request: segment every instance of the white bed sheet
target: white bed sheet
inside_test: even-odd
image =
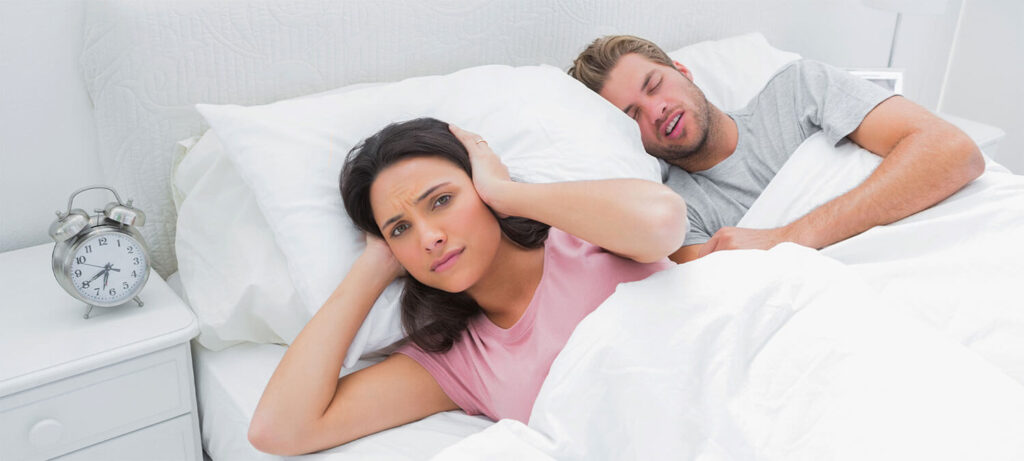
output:
[[[286,349],[282,345],[245,343],[214,352],[193,342],[193,356],[203,448],[213,461],[234,460],[267,460],[290,459],[342,461],[347,460],[386,460],[403,461],[428,459],[447,447],[493,424],[488,418],[467,415],[460,411],[439,413],[419,421],[368,436],[344,445],[320,452],[297,457],[284,458],[259,452],[247,440],[248,425],[263,390]],[[168,283],[183,299],[187,299],[175,272],[168,279]],[[347,373],[369,366],[372,362],[364,360]]]
[[[720,252],[655,274],[645,280],[620,285],[614,294],[580,323],[552,365],[531,412],[528,426],[506,419],[442,451],[436,461],[489,460],[723,460],[1024,460],[1024,387],[971,350],[900,311],[859,276],[856,270],[811,249],[787,243],[768,251],[746,250]]]

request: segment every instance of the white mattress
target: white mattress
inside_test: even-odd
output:
[[[247,432],[249,422],[264,388],[286,349],[282,345],[246,343],[218,351],[211,351],[193,342],[193,357],[203,448],[213,461],[232,460],[266,460],[283,458],[258,452],[247,441]],[[332,449],[297,458],[321,460],[417,460],[428,459],[450,445],[493,424],[488,418],[470,416],[459,411],[436,414],[422,420],[375,434]],[[182,298],[186,299],[176,273],[168,278],[168,283]],[[373,362],[360,361],[356,369],[368,366]],[[343,370],[347,375],[354,370]]]

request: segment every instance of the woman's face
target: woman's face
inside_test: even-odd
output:
[[[452,162],[439,157],[415,157],[400,161],[384,169],[376,178],[370,189],[370,198],[375,220],[396,259],[413,277],[426,285],[452,293],[465,291],[482,278],[495,258],[502,236],[497,219],[479,197],[469,176]]]

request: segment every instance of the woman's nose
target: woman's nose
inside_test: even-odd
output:
[[[443,232],[436,228],[426,229],[423,235],[423,243],[425,248],[428,253],[436,249],[443,247],[446,238]]]

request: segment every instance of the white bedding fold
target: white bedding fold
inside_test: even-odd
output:
[[[621,285],[615,294],[581,323],[554,364],[535,404],[529,426],[506,420],[445,450],[434,459],[477,459],[500,455],[504,459],[814,459],[1024,459],[1024,388],[961,345],[900,314],[885,303],[848,268],[811,250],[787,243],[772,250],[723,252],[655,275],[644,281]]]
[[[896,309],[945,333],[978,353],[1024,385],[1024,292],[1021,283],[1024,278],[1024,176],[1012,175],[999,165],[991,163],[982,176],[952,196],[933,207],[892,224],[878,227],[824,249],[820,253],[847,264]],[[739,224],[743,227],[768,228],[786,224],[857,185],[870,174],[880,161],[878,157],[848,142],[834,148],[816,134],[800,146]]]
[[[505,420],[446,449],[435,459],[683,459],[706,460],[729,459],[1024,459],[1024,308],[1024,180],[991,163],[983,176],[936,206],[890,225],[880,226],[817,252],[788,243],[769,251],[727,251],[657,274],[646,280],[620,286],[615,295],[581,323],[554,364],[535,404],[529,426]],[[764,229],[784,225],[856,186],[873,172],[881,159],[851,143],[829,146],[821,136],[812,136],[798,149],[738,225]]]

